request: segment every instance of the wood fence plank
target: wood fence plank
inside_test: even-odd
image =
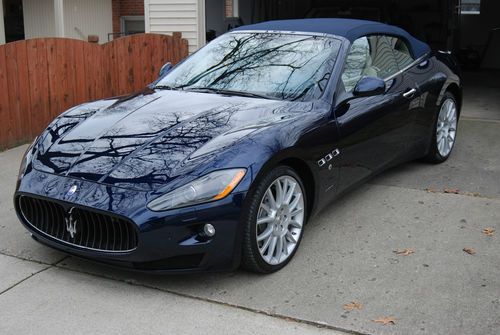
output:
[[[149,58],[150,56],[149,63],[150,65],[148,75],[146,78],[147,81],[152,82],[157,78],[162,66],[161,63],[161,44],[157,42],[161,39],[154,38],[157,36],[149,36],[149,46],[150,44],[149,53]]]
[[[119,78],[117,62],[118,64],[117,53],[116,43],[111,43],[107,45],[109,56],[108,55],[109,64],[108,62],[110,77],[110,87],[112,92],[112,96],[116,96],[120,94],[119,91],[119,84],[118,86]]]
[[[50,116],[49,85],[48,83],[49,79],[48,70],[47,51],[46,44],[49,39],[35,39],[27,41],[28,67],[31,85],[30,95],[32,128],[33,132],[37,134],[43,130],[50,121]]]
[[[22,124],[22,134],[18,141],[29,141],[37,135],[32,132],[31,117],[31,112],[30,95],[31,85],[28,70],[28,66],[27,45],[26,41],[20,41],[17,45],[16,53],[18,67],[17,72],[19,80],[19,85],[20,89],[19,96]]]
[[[8,119],[9,115],[9,88],[7,76],[6,60],[5,55],[5,48],[0,46],[0,87],[6,88],[0,90],[0,149],[4,149],[8,146],[7,124],[6,120]]]
[[[84,49],[84,45],[83,41],[78,43],[75,43],[74,48],[74,62],[75,68],[74,66],[75,76],[75,105],[82,103],[87,101],[86,92],[86,79],[85,70]]]
[[[107,96],[114,96],[113,92],[112,75],[110,68],[112,60],[111,60],[113,49],[109,43],[102,46],[101,49],[102,54],[101,61],[101,68],[103,72],[103,90],[106,91]]]
[[[55,45],[55,63],[53,64],[54,68],[54,72],[56,73],[54,91],[51,90],[51,96],[54,95],[55,97],[56,105],[51,105],[51,117],[54,118],[63,112],[64,112],[67,99],[68,95],[67,86],[67,75],[65,67],[68,64],[65,64],[65,47],[63,39],[54,39]]]
[[[146,80],[150,78],[151,58],[150,59],[151,50],[153,46],[149,37],[150,36],[145,36],[142,40],[141,62],[142,66],[142,79],[143,77],[145,82]]]
[[[162,51],[161,48],[163,47],[160,41],[163,38],[156,36],[150,36],[149,39],[151,46],[149,56],[149,64],[150,64],[148,76],[149,80],[153,80],[157,78],[161,69],[161,67],[165,64],[161,64],[161,55]]]
[[[34,116],[38,109],[36,95],[38,93],[36,85],[34,82],[34,77],[36,73],[36,41],[37,40],[34,39],[26,41],[27,65],[28,69],[28,75],[30,82],[29,101],[30,99],[30,110],[27,116],[29,118],[31,126],[31,134],[36,136],[36,119]]]
[[[180,48],[181,37],[181,33],[174,33],[172,37],[172,38],[168,44],[168,46],[165,51],[166,51],[165,54],[167,58],[173,59],[173,63],[176,64],[180,61],[180,52],[179,48]]]
[[[127,56],[125,57],[126,61],[126,65],[127,85],[127,89],[126,93],[130,93],[135,91],[134,86],[135,88],[134,81],[134,74],[133,69],[134,71],[133,62],[133,47],[132,42],[133,38],[129,38],[131,39],[124,39],[126,54]]]
[[[48,85],[49,93],[48,97],[50,104],[50,118],[55,117],[55,110],[60,110],[60,99],[59,95],[62,93],[61,90],[60,82],[62,78],[60,73],[58,70],[57,49],[56,38],[46,39],[46,56],[48,80]]]
[[[116,45],[114,46],[115,50],[116,58],[114,66],[115,68],[117,79],[116,85],[117,89],[117,95],[122,95],[126,91],[125,89],[125,85],[126,77],[123,72],[124,67],[122,65],[124,61],[123,59],[124,55],[123,50],[123,43],[121,42],[124,38],[118,38],[117,40],[113,42]]]
[[[128,80],[129,79],[128,74],[127,57],[126,38],[119,38],[117,41],[116,51],[118,56],[117,57],[118,66],[119,86],[119,93],[120,95],[129,93],[130,92]]]
[[[48,82],[47,56],[46,49],[46,43],[44,39],[39,39],[37,42],[37,55],[38,59],[37,68],[37,73],[38,81],[40,89],[40,101],[43,113],[41,113],[42,119],[36,126],[37,131],[41,132],[53,119],[51,112],[50,99],[49,101],[50,93]]]
[[[6,127],[7,141],[7,146],[13,146],[23,136],[22,131],[21,113],[22,114],[20,103],[20,87],[18,74],[17,53],[16,51],[18,43],[10,43],[5,46],[6,69],[9,93],[9,114],[7,118],[3,120],[4,126]]]
[[[156,72],[157,72],[158,74],[161,69],[161,65],[162,66],[169,61],[173,64],[174,64],[173,59],[169,59],[166,55],[167,46],[166,41],[168,39],[162,38],[155,38],[154,40],[155,46],[154,50],[157,55],[158,58],[153,61],[158,63],[160,67]]]
[[[101,67],[103,56],[102,50],[101,46],[96,44],[92,44],[92,50],[93,68],[92,66],[93,74],[93,84],[95,88],[96,95],[94,96],[92,100],[100,99],[108,97],[108,92],[104,88],[104,71]]]
[[[132,52],[130,61],[132,66],[133,72],[133,91],[139,91],[144,87],[144,83],[145,79],[141,70],[141,40],[138,36],[134,36],[134,37],[131,41]]]
[[[93,64],[92,55],[92,49],[90,44],[86,43],[83,48],[85,67],[85,93],[86,91],[85,100],[89,102],[92,98],[96,96],[95,94],[95,90],[92,84],[93,80],[92,79],[92,69],[95,64]]]
[[[116,57],[116,58],[113,65],[114,75],[116,79],[115,86],[116,91],[116,95],[122,95],[124,90],[123,76],[121,72],[122,68],[121,64],[123,60],[119,58],[122,58],[122,49],[120,40],[124,37],[118,38],[112,42],[114,46],[114,50]]]
[[[64,101],[63,110],[58,113],[65,111],[75,105],[75,89],[76,91],[75,82],[75,44],[79,43],[78,41],[69,39],[63,39],[64,52],[60,53],[64,58],[63,64],[66,77],[66,81],[64,82],[66,91],[67,92],[64,96]]]

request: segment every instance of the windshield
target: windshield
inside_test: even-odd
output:
[[[244,93],[276,99],[300,101],[307,101],[319,98],[326,87],[341,45],[339,40],[327,37],[281,33],[242,33],[225,34],[208,44],[176,67],[161,80],[157,83],[156,87],[190,90],[201,90],[225,93]]]

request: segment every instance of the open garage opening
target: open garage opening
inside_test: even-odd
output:
[[[416,37],[426,42],[435,50],[449,50],[454,52],[466,69],[477,69],[481,68],[500,69],[500,28],[500,23],[497,18],[500,11],[500,2],[493,0],[418,0],[412,1],[396,0],[244,0],[205,0],[205,15],[206,37],[209,41],[235,27],[269,20],[330,17],[336,17],[366,19],[392,24],[403,28]]]

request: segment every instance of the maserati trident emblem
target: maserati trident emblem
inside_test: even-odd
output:
[[[77,232],[76,226],[77,222],[78,221],[74,219],[73,216],[72,212],[74,208],[72,208],[68,211],[68,215],[69,216],[65,217],[65,222],[66,230],[70,235],[71,239],[72,237],[73,239]]]
[[[72,185],[69,189],[66,195],[69,196],[74,195],[77,190],[78,186],[76,185]]]

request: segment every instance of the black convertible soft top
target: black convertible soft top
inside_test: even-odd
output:
[[[273,31],[283,31],[300,32],[319,33],[335,35],[344,37],[352,42],[357,39],[363,36],[373,34],[386,34],[403,38],[408,42],[414,57],[418,58],[423,56],[430,52],[430,47],[425,43],[417,39],[404,30],[398,27],[372,21],[351,19],[329,18],[321,18],[317,19],[308,19],[286,20],[269,21],[251,25],[241,26],[232,31],[252,30]]]

